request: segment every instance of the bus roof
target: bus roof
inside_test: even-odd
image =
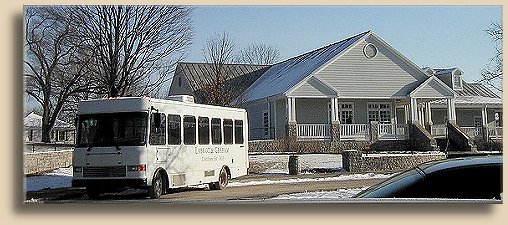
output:
[[[142,111],[147,110],[154,104],[168,104],[184,106],[189,106],[206,109],[216,109],[239,112],[245,112],[246,110],[241,108],[237,108],[217,106],[211,105],[192,103],[188,102],[183,102],[175,100],[159,99],[147,97],[115,97],[113,98],[108,98],[85,100],[80,101],[78,108],[78,114],[104,113],[121,112]]]

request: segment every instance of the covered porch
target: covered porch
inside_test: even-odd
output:
[[[446,123],[456,124],[455,93],[435,77],[430,77],[405,97],[365,98],[341,97],[339,92],[328,86],[328,96],[297,96],[288,95],[285,99],[286,122],[289,134],[294,135],[301,140],[364,141],[391,140],[407,140],[411,138],[411,126],[415,125],[417,129],[429,136],[433,129],[433,119],[431,107],[431,102],[439,100],[445,102]]]
[[[475,141],[492,140],[499,141],[497,140],[502,140],[503,135],[502,118],[502,108],[490,108],[486,107],[466,108],[460,108],[460,106],[456,109],[458,118],[457,120],[457,124],[464,133],[471,139]],[[448,133],[447,127],[443,120],[443,109],[435,106],[432,110],[433,116],[433,120],[437,122],[432,128],[431,134],[438,138],[445,138]]]
[[[431,112],[429,103],[434,99],[388,99],[384,100],[376,99],[345,99],[333,98],[327,99],[305,98],[288,98],[287,105],[292,107],[287,108],[289,117],[288,126],[295,126],[295,135],[301,140],[329,140],[335,137],[342,141],[364,141],[387,140],[407,140],[410,138],[409,133],[409,125],[413,123],[426,128],[429,133],[433,125]],[[440,130],[438,126],[431,130]],[[450,105],[453,101],[454,100],[450,100]]]

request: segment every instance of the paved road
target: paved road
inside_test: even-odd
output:
[[[38,201],[41,203],[94,203],[98,202],[103,203],[144,203],[148,202],[155,203],[175,203],[228,202],[258,200],[263,200],[284,194],[308,192],[321,191],[334,191],[338,189],[367,187],[381,182],[386,179],[378,178],[373,179],[352,180],[332,181],[325,181],[315,180],[307,182],[266,184],[258,185],[234,186],[227,187],[225,190],[215,191],[211,191],[204,187],[192,187],[172,190],[172,192],[162,196],[161,199],[156,200],[148,199],[145,192],[141,191],[134,192],[130,191],[118,194],[104,194],[100,200],[89,200],[85,194],[83,189],[55,190],[44,193],[31,193],[26,199],[50,197],[49,199]],[[245,181],[260,180],[256,178],[252,178],[241,181]]]
[[[222,201],[241,200],[262,199],[266,199],[278,196],[284,194],[308,192],[321,191],[334,191],[343,188],[358,188],[370,186],[379,183],[385,179],[366,179],[364,180],[325,181],[314,181],[294,183],[265,184],[261,185],[253,185],[228,187],[224,190],[216,191],[212,191],[205,189],[201,189],[172,193],[162,196],[161,201],[182,202],[209,201]]]

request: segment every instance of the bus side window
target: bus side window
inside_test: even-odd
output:
[[[244,143],[243,130],[243,121],[241,120],[235,120],[235,144],[242,144]]]
[[[187,145],[195,145],[196,143],[196,118],[193,116],[184,116],[183,124],[184,126],[184,144]]]
[[[155,113],[151,116],[150,126],[150,130],[149,143],[152,145],[165,145],[166,143],[166,126],[165,115],[162,113],[157,113],[159,118],[156,118]]]
[[[212,137],[212,144],[220,144],[222,143],[221,128],[221,119],[217,118],[212,118],[211,123],[211,127],[212,127],[211,131]]]
[[[181,143],[181,119],[180,115],[168,115],[168,144],[171,145],[180,145]]]
[[[198,140],[199,144],[208,145],[210,142],[209,137],[210,135],[209,130],[210,126],[209,122],[209,118],[205,117],[199,117],[198,120]]]
[[[223,125],[224,133],[224,143],[227,144],[233,144],[233,120],[229,119],[224,119]]]

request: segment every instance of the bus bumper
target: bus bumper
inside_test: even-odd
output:
[[[129,187],[134,188],[143,188],[147,186],[147,182],[146,178],[144,179],[73,179],[72,182],[72,187],[90,187],[113,188]]]

